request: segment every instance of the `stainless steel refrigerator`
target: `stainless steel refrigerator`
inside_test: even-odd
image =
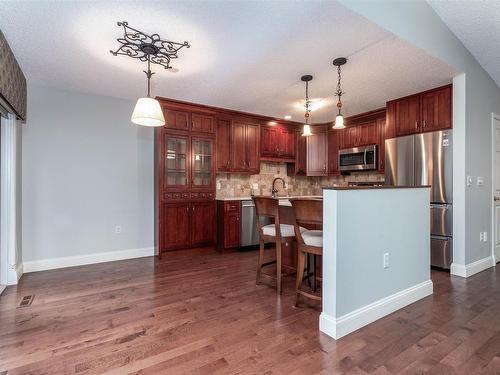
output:
[[[431,265],[445,269],[449,269],[452,261],[453,248],[452,167],[452,130],[447,131],[439,131],[389,139],[385,141],[385,184],[391,186],[412,186],[431,185],[430,199],[431,227]]]

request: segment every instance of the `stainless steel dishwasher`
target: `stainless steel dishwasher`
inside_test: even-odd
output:
[[[241,247],[259,245],[259,238],[258,229],[256,225],[255,218],[256,215],[254,202],[251,200],[242,200],[241,203],[241,221],[240,244]],[[263,221],[260,221],[265,225],[271,222],[270,218]]]

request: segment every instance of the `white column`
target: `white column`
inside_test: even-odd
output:
[[[15,285],[22,274],[22,264],[18,264],[17,234],[16,211],[16,163],[17,121],[14,115],[9,114],[7,119],[2,119],[1,130],[0,155],[0,169],[1,173],[0,190],[0,245],[2,257],[2,280],[0,284]]]

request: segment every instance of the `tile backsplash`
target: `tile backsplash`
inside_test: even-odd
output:
[[[256,194],[271,195],[272,183],[273,179],[277,177],[283,178],[287,186],[284,190],[281,182],[277,182],[278,194],[299,195],[322,195],[322,187],[341,186],[345,186],[351,181],[363,182],[367,181],[374,182],[384,182],[384,175],[376,172],[357,172],[345,176],[323,177],[287,176],[287,169],[286,164],[282,163],[261,162],[261,167],[260,174],[256,175],[231,174],[223,173],[217,174],[216,178],[217,186],[216,194],[218,198],[237,197],[243,197],[250,196],[253,184],[257,184],[258,188]]]

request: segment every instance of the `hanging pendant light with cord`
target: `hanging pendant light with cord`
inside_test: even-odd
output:
[[[151,56],[147,55],[148,66],[148,70],[143,72],[147,75],[147,97],[142,97],[138,99],[131,117],[131,121],[136,124],[144,126],[154,127],[161,126],[165,125],[165,121],[164,117],[159,101],[151,97],[150,90],[150,82],[151,78],[154,73],[150,70],[150,57]]]
[[[305,82],[306,90],[306,94],[305,109],[306,107],[305,116],[305,123],[303,127],[303,131],[302,136],[308,136],[312,135],[311,130],[311,128],[309,124],[309,119],[311,110],[310,109],[310,103],[308,92],[308,83],[313,79],[313,75],[305,75],[301,77],[301,81]]]
[[[347,63],[347,58],[343,57],[339,57],[341,58],[337,58],[333,61],[333,65],[337,67],[338,77],[337,87],[334,95],[338,97],[337,108],[338,108],[338,112],[336,116],[334,125],[332,129],[340,130],[345,128],[343,116],[341,112],[342,104],[341,98],[345,93],[341,88],[341,66]]]

